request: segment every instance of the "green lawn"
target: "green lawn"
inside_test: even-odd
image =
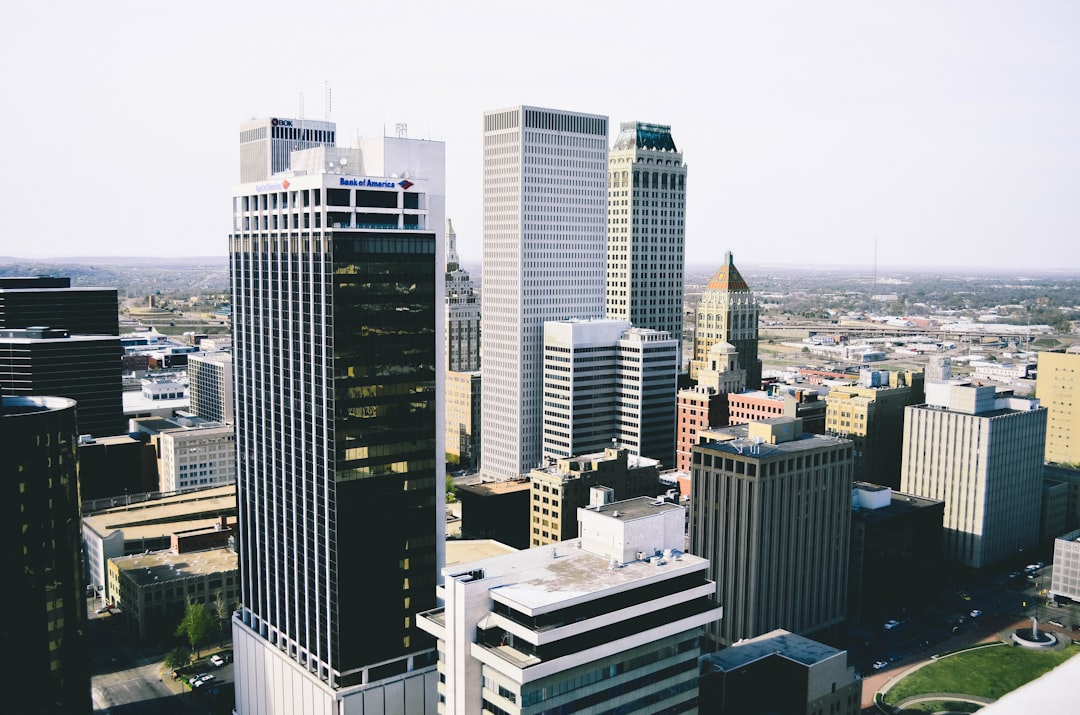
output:
[[[902,712],[905,713],[916,713],[920,712],[931,713],[935,713],[947,711],[957,712],[972,713],[976,712],[983,706],[971,703],[943,700],[920,702],[906,707]]]
[[[894,703],[905,698],[923,693],[948,692],[983,696],[996,699],[1051,670],[1080,651],[1075,645],[1059,651],[1033,651],[1011,646],[1004,645],[963,652],[931,663],[906,677],[887,692],[885,698],[888,703]]]

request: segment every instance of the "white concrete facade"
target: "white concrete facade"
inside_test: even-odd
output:
[[[160,490],[165,493],[196,487],[206,487],[231,483],[235,480],[236,470],[235,435],[233,427],[229,426],[206,426],[163,431],[159,436],[160,462]]]
[[[334,122],[286,118],[259,118],[243,123],[240,127],[240,144],[241,182],[265,181],[274,174],[286,171],[290,168],[290,158],[293,151],[302,150],[324,145],[333,146],[335,142],[336,126]]]
[[[627,320],[598,319],[555,321],[544,323],[543,372],[543,456],[547,459],[558,459],[602,451],[613,444],[635,455],[657,459],[668,467],[674,466],[678,353],[678,343],[666,332],[631,327]]]
[[[517,714],[555,708],[562,712],[590,712],[599,705],[626,713],[655,712],[680,706],[689,707],[697,696],[697,667],[703,626],[719,619],[723,612],[711,598],[716,586],[706,578],[709,562],[682,552],[684,508],[641,497],[579,510],[588,537],[445,568],[440,593],[446,606],[420,615],[420,627],[440,639],[440,714],[475,715],[484,711]]]
[[[229,352],[196,353],[189,357],[187,366],[189,402],[191,411],[200,417],[211,421],[231,424],[234,419],[232,373],[232,356]]]
[[[542,448],[542,346],[544,322],[572,318],[598,318],[604,315],[606,254],[607,166],[607,117],[523,106],[485,112],[484,121],[484,244],[482,304],[483,324],[483,433],[482,473],[497,480],[515,478],[541,463]]]
[[[1035,400],[996,396],[996,388],[933,382],[926,384],[926,404],[906,407],[905,412],[900,491],[945,502],[943,545],[946,558],[974,568],[983,568],[1038,544],[1039,523],[1047,413]]]
[[[237,616],[232,621],[236,695],[236,713],[267,713],[295,715],[409,715],[436,712],[438,673],[435,666],[412,670],[403,675],[350,688],[334,689],[310,674],[284,653],[253,633]]]

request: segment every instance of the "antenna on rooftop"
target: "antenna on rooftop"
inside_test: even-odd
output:
[[[407,138],[407,123],[400,122],[395,125],[396,136],[399,138]]]
[[[299,92],[299,109],[298,116],[300,127],[299,137],[303,137],[304,121],[304,97],[303,92]],[[298,151],[299,147],[299,139],[293,143],[293,149]]]
[[[327,80],[324,82],[325,92],[325,119],[328,123],[330,121],[332,105],[332,95],[330,86]]]

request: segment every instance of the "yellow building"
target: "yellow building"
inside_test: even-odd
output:
[[[109,590],[127,625],[141,638],[171,634],[180,621],[188,604],[201,603],[216,617],[217,601],[222,601],[227,620],[240,602],[238,559],[236,552],[223,548],[183,553],[168,551],[120,557],[108,561]]]
[[[1038,374],[1036,384],[1036,396],[1048,412],[1045,461],[1059,464],[1080,465],[1080,353],[1040,352],[1038,356]]]
[[[607,448],[604,452],[559,459],[555,465],[534,469],[530,472],[531,492],[531,523],[530,546],[535,547],[572,539],[578,536],[578,509],[589,505],[591,487],[605,487],[612,490],[614,501],[644,496],[655,496],[660,490],[658,460],[632,455],[625,449]]]
[[[851,439],[854,443],[854,480],[889,486],[895,489],[899,487],[904,413],[905,406],[921,403],[924,399],[923,372],[906,372],[864,371],[857,385],[839,386],[832,389],[826,398],[825,432]]]
[[[731,252],[726,252],[723,262],[702,294],[696,317],[693,359],[690,364],[690,378],[697,381],[699,371],[705,368],[708,362],[710,348],[717,343],[726,342],[733,345],[738,355],[738,363],[746,372],[745,382],[748,389],[755,390],[760,389],[761,373],[761,362],[758,358],[758,325],[759,309],[753,293],[735,266]]]

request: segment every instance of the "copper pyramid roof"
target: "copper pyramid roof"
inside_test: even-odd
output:
[[[742,277],[733,263],[733,254],[729,251],[725,253],[724,262],[717,271],[705,290],[712,291],[726,291],[730,292],[735,291],[745,292],[750,290],[748,285]]]

